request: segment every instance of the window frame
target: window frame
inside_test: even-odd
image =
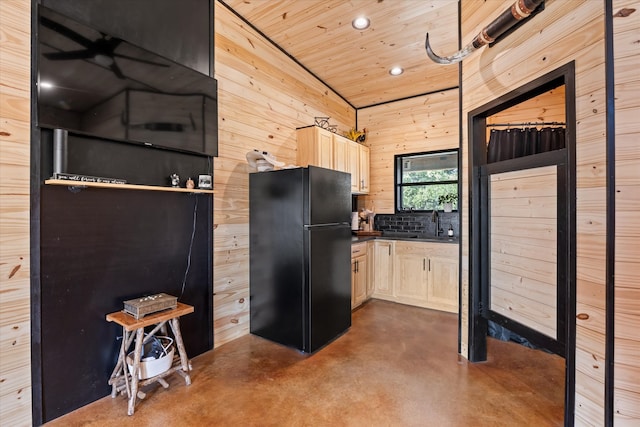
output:
[[[406,187],[448,184],[455,184],[458,197],[458,202],[452,212],[457,212],[459,208],[460,180],[460,152],[459,148],[450,148],[448,149],[411,153],[398,154],[394,155],[394,207],[395,213],[405,213],[409,212],[422,213],[429,213],[433,210],[407,209],[401,209],[401,203],[402,188]],[[436,155],[444,153],[455,153],[457,157],[457,180],[433,181],[413,183],[401,183],[402,171],[402,167],[403,159],[423,155]],[[444,212],[441,208],[436,210],[440,212]]]

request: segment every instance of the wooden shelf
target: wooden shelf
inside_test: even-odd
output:
[[[131,315],[126,313],[123,311],[114,312],[106,315],[106,320],[110,322],[115,322],[121,326],[127,331],[132,331],[165,321],[188,314],[193,313],[195,309],[193,306],[178,302],[175,308],[158,312],[145,316],[141,319],[137,319]]]
[[[45,185],[59,185],[71,187],[85,188],[86,187],[118,189],[138,190],[157,191],[176,192],[191,193],[198,193],[215,194],[215,190],[201,189],[192,189],[176,187],[151,186],[149,185],[125,184],[115,184],[105,183],[87,182],[53,179],[44,180]]]

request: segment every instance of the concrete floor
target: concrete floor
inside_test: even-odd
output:
[[[563,426],[564,358],[512,344],[489,339],[489,359],[487,363],[471,364],[457,356],[457,315],[375,300],[353,313],[353,325],[347,333],[313,355],[309,356],[252,335],[245,336],[193,359],[192,385],[187,387],[179,375],[171,375],[167,390],[156,384],[146,387],[147,397],[137,403],[135,414],[129,418],[125,398],[108,396],[51,422],[47,426],[368,426]]]

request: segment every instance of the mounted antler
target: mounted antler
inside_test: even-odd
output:
[[[493,41],[512,27],[518,22],[530,16],[530,14],[545,0],[517,0],[510,8],[506,10],[497,18],[485,27],[467,46],[450,56],[442,57],[434,53],[429,43],[429,37],[428,32],[426,35],[425,48],[430,59],[439,64],[453,64],[461,61],[472,52],[487,44],[492,43]]]

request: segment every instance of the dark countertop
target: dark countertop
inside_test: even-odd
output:
[[[368,241],[373,240],[377,238],[379,239],[382,237],[378,236],[354,236],[356,235],[352,236],[352,244],[355,243],[365,242]]]
[[[409,241],[424,242],[447,243],[459,244],[459,237],[453,237],[452,238],[445,236],[443,237],[427,236],[421,234],[403,233],[383,233],[383,236],[352,236],[352,244],[357,243],[378,239],[376,240],[394,240]]]

